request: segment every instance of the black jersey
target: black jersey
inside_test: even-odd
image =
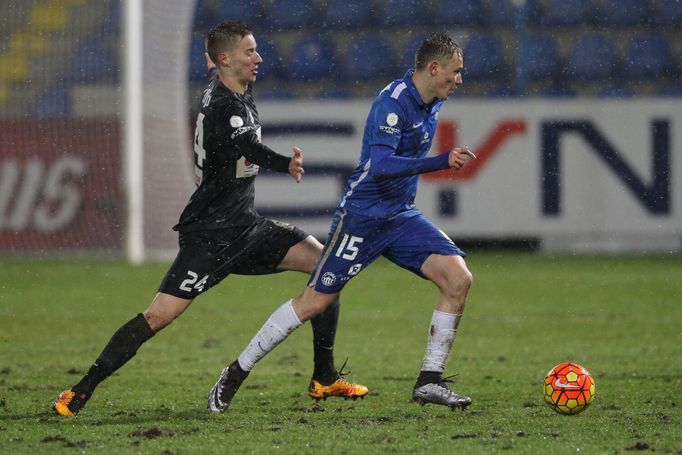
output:
[[[254,181],[261,165],[282,172],[288,172],[289,159],[260,144],[261,127],[250,87],[243,95],[232,91],[225,86],[214,71],[202,98],[200,111],[197,117],[194,142],[195,169],[197,186],[174,229],[180,231],[188,231],[218,229],[227,227],[251,225],[258,216],[254,208]]]

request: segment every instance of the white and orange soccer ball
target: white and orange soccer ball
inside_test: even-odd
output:
[[[583,411],[588,407],[595,397],[596,389],[595,381],[591,374],[585,368],[578,364],[573,362],[565,362],[556,366],[547,373],[544,383],[544,397],[545,401],[552,409],[561,414],[570,415],[577,414]]]

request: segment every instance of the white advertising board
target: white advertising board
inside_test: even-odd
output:
[[[680,150],[682,135],[682,102],[662,100],[623,101],[463,101],[454,98],[445,104],[439,116],[439,125],[431,153],[438,153],[454,146],[468,145],[478,156],[464,171],[422,175],[416,205],[455,240],[497,238],[539,239],[544,249],[578,251],[681,251],[682,237],[682,158]],[[298,186],[287,176],[271,174],[260,176],[257,183],[257,206],[261,212],[295,223],[317,236],[324,237],[347,175],[357,164],[364,125],[370,102],[330,102],[324,103],[274,102],[259,104],[264,143],[281,152],[289,152],[295,144],[303,149],[306,175]]]

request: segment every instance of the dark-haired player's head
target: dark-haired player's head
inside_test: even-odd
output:
[[[210,29],[207,35],[206,44],[206,48],[210,58],[214,63],[218,64],[218,58],[219,54],[233,48],[241,40],[248,35],[252,35],[252,31],[248,25],[242,22],[236,21],[228,21],[217,25]]]
[[[415,56],[415,75],[420,81],[423,90],[428,93],[427,98],[433,97],[445,100],[463,83],[461,73],[464,61],[462,48],[449,36],[444,33],[438,33],[430,36],[424,40],[418,49]]]
[[[236,21],[228,21],[220,24],[212,28],[207,34],[206,45],[207,52],[212,62],[217,66],[223,80],[231,89],[242,92],[249,83],[255,82],[258,74],[258,66],[263,60],[256,50],[256,41],[248,24]]]

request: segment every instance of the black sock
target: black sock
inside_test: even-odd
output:
[[[135,355],[139,347],[155,334],[141,313],[119,328],[114,334],[100,355],[80,382],[72,388],[76,392],[91,395],[97,385],[116,371]]]
[[[439,383],[442,379],[442,373],[434,371],[420,371],[419,376],[415,385],[415,388],[420,387],[426,384],[435,383]]]
[[[243,370],[239,363],[237,359],[231,363],[229,367],[234,367],[233,371],[235,372],[240,379],[241,380],[245,379],[249,374],[251,372]]]
[[[338,297],[325,309],[325,311],[311,320],[313,335],[314,357],[314,367],[313,378],[324,385],[328,385],[335,381],[338,377],[334,363],[333,350],[338,322],[339,317],[340,303]]]

